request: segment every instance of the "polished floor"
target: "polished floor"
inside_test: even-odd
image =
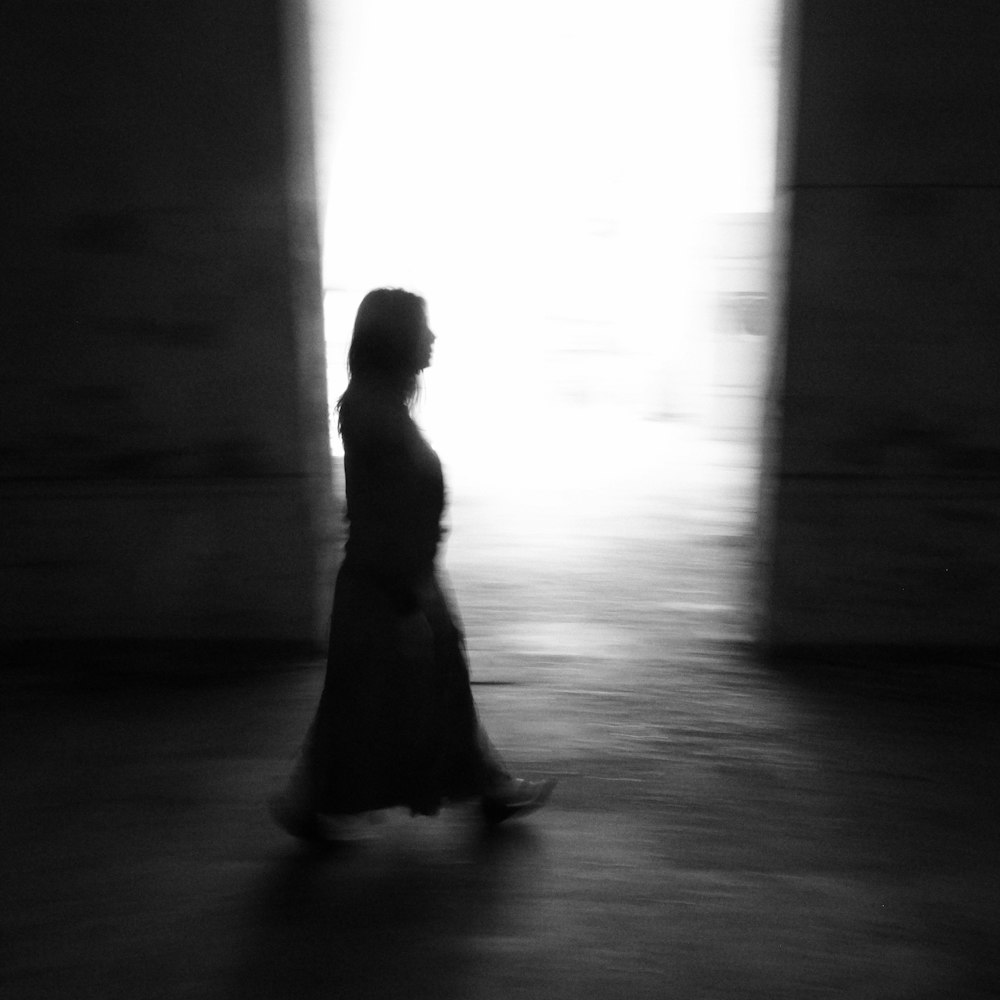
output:
[[[732,452],[722,452],[714,470],[699,471],[700,504],[690,504],[693,480],[679,474],[630,508],[572,509],[529,532],[521,519],[501,527],[484,500],[458,498],[448,560],[467,626],[479,707],[493,737],[517,771],[560,778],[548,808],[487,836],[469,808],[422,820],[393,813],[358,830],[352,844],[328,852],[302,848],[271,824],[263,800],[282,778],[314,705],[322,677],[318,663],[277,663],[265,670],[164,659],[146,665],[98,658],[75,672],[15,663],[2,676],[0,992],[13,1000],[44,998],[434,998],[442,1000],[529,998],[837,998],[982,1000],[1000,995],[1000,880],[998,687],[990,669],[897,663],[833,669],[814,662],[773,666],[755,661],[745,644],[753,543],[746,512],[753,480]]]

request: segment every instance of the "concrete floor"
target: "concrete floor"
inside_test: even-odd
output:
[[[627,484],[598,510],[554,498],[564,515],[527,532],[522,518],[504,526],[472,492],[457,499],[449,562],[469,635],[477,697],[486,725],[517,771],[560,777],[554,800],[539,814],[487,837],[468,808],[425,820],[392,813],[347,849],[323,852],[301,848],[270,823],[263,801],[283,777],[318,696],[322,667],[310,662],[239,672],[183,663],[97,663],[72,675],[12,667],[1,678],[3,908],[0,914],[0,993],[15,1000],[46,998],[429,998],[463,1000],[530,998],[984,998],[1000,996],[997,684],[988,671],[883,664],[848,670],[803,663],[776,668],[754,662],[745,648],[751,475],[738,453],[722,448],[642,495]]]

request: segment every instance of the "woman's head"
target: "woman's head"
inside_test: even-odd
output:
[[[434,336],[428,328],[425,299],[415,294],[398,288],[380,288],[367,293],[358,308],[348,355],[348,370],[352,379],[372,380],[399,386],[407,397],[414,393],[417,375],[429,365]]]

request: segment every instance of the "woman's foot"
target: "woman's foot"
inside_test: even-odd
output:
[[[494,825],[509,819],[526,815],[542,807],[551,795],[556,783],[553,779],[538,781],[512,778],[483,795],[481,802],[482,815],[487,824]]]
[[[286,795],[278,795],[269,800],[269,810],[275,823],[290,835],[299,839],[315,843],[325,843],[330,839],[318,814],[304,809],[295,803]]]
[[[312,844],[330,847],[343,847],[360,844],[371,839],[374,826],[383,822],[385,817],[376,812],[351,815],[328,816],[306,808],[286,794],[274,796],[269,802],[269,810],[276,824],[293,837]]]

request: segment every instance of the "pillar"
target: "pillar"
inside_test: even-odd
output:
[[[308,106],[308,52],[301,4],[276,0],[78,0],[17,0],[5,7],[0,42],[6,180],[0,235],[4,361],[0,376],[0,636],[12,642],[210,642],[312,646],[322,641],[328,608],[330,564],[335,541],[322,340],[320,273]]]
[[[995,67],[1000,8],[974,0],[934,3],[803,0],[787,6],[779,197],[781,309],[765,480],[766,567],[761,637],[774,648],[863,646],[960,649],[974,654],[1000,646],[1000,348],[1000,281],[1000,116],[1000,75]]]

